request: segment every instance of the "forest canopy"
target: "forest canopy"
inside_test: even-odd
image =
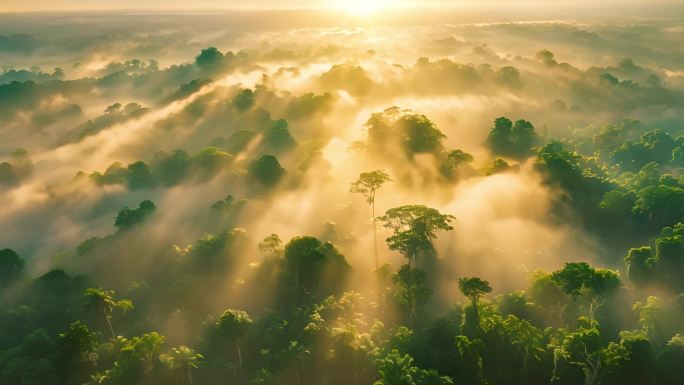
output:
[[[684,385],[684,42],[683,7],[652,2],[613,0],[599,6],[586,1],[510,6],[491,0],[491,9],[432,7],[427,3],[348,1],[307,9],[209,11],[196,5],[150,2],[145,12],[62,9],[58,12],[3,13],[11,8],[0,4],[0,375],[1,385],[576,385]]]

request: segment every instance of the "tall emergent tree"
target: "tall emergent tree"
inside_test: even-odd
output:
[[[477,277],[465,278],[459,278],[458,282],[459,288],[463,295],[467,297],[471,302],[470,308],[465,308],[465,316],[463,320],[462,330],[464,334],[470,337],[477,337],[480,326],[480,317],[477,306],[477,303],[480,297],[492,291],[492,289],[488,282]]]
[[[448,214],[442,214],[438,210],[422,205],[405,205],[388,210],[385,215],[378,218],[384,222],[384,226],[393,230],[394,234],[387,238],[386,241],[390,249],[401,252],[408,260],[409,267],[411,267],[411,262],[417,258],[421,253],[425,253],[434,250],[432,241],[436,236],[436,232],[440,230],[448,231],[454,228],[449,224],[455,217]]]
[[[253,321],[245,311],[239,310],[229,309],[222,314],[216,324],[217,329],[220,334],[234,341],[238,357],[239,367],[243,383],[246,380],[244,371],[241,348],[241,342],[248,334],[253,324]],[[235,383],[235,371],[233,377],[233,383]]]
[[[377,246],[377,235],[375,209],[375,199],[377,190],[386,183],[392,181],[387,173],[381,170],[372,171],[361,173],[358,179],[351,184],[350,192],[363,195],[367,202],[371,205],[373,222],[374,246],[375,268],[379,268],[379,260]]]
[[[86,289],[83,295],[85,300],[84,307],[102,312],[110,331],[112,338],[116,340],[116,335],[111,322],[114,308],[119,308],[125,313],[133,309],[133,304],[131,300],[127,299],[123,299],[117,302],[114,297],[115,292],[113,291],[105,290],[101,288],[90,288]]]
[[[6,302],[8,302],[6,289],[21,278],[25,265],[24,261],[17,253],[10,249],[0,250],[0,290],[4,293]]]
[[[477,306],[477,302],[482,295],[489,293],[493,290],[492,289],[488,281],[483,280],[477,277],[472,277],[470,278],[460,278],[458,281],[459,288],[463,295],[467,297],[471,302],[474,308],[478,307]]]
[[[182,345],[177,347],[172,347],[169,353],[161,354],[159,357],[160,361],[167,367],[172,370],[183,370],[187,376],[190,385],[194,385],[192,374],[192,370],[198,368],[200,362],[204,357],[200,354],[196,353],[193,349],[186,346]]]

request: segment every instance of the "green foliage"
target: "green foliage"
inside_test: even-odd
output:
[[[407,205],[390,209],[384,215],[379,218],[384,224],[385,227],[393,230],[394,234],[387,238],[386,241],[390,249],[401,252],[409,261],[416,258],[421,254],[432,252],[433,248],[431,241],[436,238],[436,232],[441,230],[446,231],[454,229],[449,223],[456,218],[448,214],[441,214],[438,210],[421,205]]]
[[[0,165],[0,187],[10,186],[11,187],[17,185],[19,182],[19,178],[12,164],[8,162],[2,162]]]
[[[200,54],[196,57],[195,62],[196,66],[202,71],[208,74],[214,74],[218,72],[226,70],[229,66],[233,55],[231,51],[225,54],[225,55],[215,47],[210,47],[201,50]]]
[[[132,210],[126,207],[117,214],[114,225],[121,230],[129,229],[144,222],[144,221],[156,211],[156,207],[152,201],[147,200],[140,203],[138,208]]]
[[[660,384],[674,384],[684,382],[684,371],[681,370],[681,363],[684,362],[684,339],[681,335],[677,334],[670,339],[657,359],[657,377]]]
[[[326,72],[321,75],[320,82],[328,87],[334,87],[348,91],[351,95],[358,96],[362,96],[368,94],[371,90],[373,86],[373,82],[366,71],[363,67],[350,64],[335,64]]]
[[[627,267],[627,273],[629,280],[640,286],[657,286],[678,292],[684,289],[680,278],[684,272],[684,225],[679,223],[672,227],[662,228],[660,237],[655,239],[655,248],[648,246],[630,249],[624,260]]]
[[[214,210],[233,213],[236,213],[243,209],[248,200],[242,199],[236,200],[232,194],[229,194],[222,200],[216,202],[210,207]]]
[[[275,156],[269,155],[265,155],[251,162],[248,171],[249,177],[264,186],[269,187],[274,187],[282,180],[286,173],[285,169],[280,164]]]
[[[463,164],[470,163],[474,161],[474,157],[470,154],[458,149],[451,151],[447,153],[447,162],[450,168],[456,168]]]
[[[576,152],[569,151],[562,143],[553,142],[539,149],[535,163],[535,167],[540,171],[545,178],[546,183],[559,187],[568,193],[569,203],[574,205],[579,212],[588,216],[592,215],[603,198],[604,194],[611,189],[611,184],[607,178],[604,171],[589,159],[585,158]]]
[[[141,161],[137,161],[127,166],[128,174],[128,184],[130,189],[150,188],[156,184],[149,166],[145,163]]]
[[[186,151],[178,149],[171,154],[169,154],[162,152],[156,154],[151,166],[153,173],[164,186],[172,186],[181,182],[189,172],[191,160],[189,155]]]
[[[0,252],[0,290],[4,290],[21,279],[25,268],[25,262],[17,253],[10,249],[2,249]]]
[[[358,179],[351,184],[350,192],[363,195],[366,200],[369,204],[373,204],[375,201],[375,196],[378,189],[388,182],[392,181],[388,174],[382,170],[374,170],[376,171],[365,172],[361,173]]]
[[[125,167],[120,163],[116,162],[109,166],[103,175],[97,171],[89,175],[90,179],[99,186],[118,184],[126,185],[130,190],[155,188],[159,185],[167,187],[174,186],[193,178],[201,180],[206,180],[211,178],[230,167],[233,159],[232,155],[216,147],[206,147],[191,156],[186,151],[179,149],[170,154],[160,151],[154,157],[150,165],[142,161],[137,161]]]
[[[378,369],[381,379],[373,383],[376,385],[415,385],[416,383],[413,377],[415,376],[418,369],[416,367],[412,366],[413,360],[409,355],[402,355],[396,350],[392,350],[384,357],[378,360]]]
[[[440,154],[443,150],[442,141],[447,137],[426,116],[412,113],[408,110],[402,110],[397,107],[391,107],[379,113],[372,114],[366,125],[368,128],[369,139],[371,143],[377,146],[386,146],[388,141],[394,141],[403,149],[406,156],[410,159],[416,154],[425,153]]]
[[[245,311],[230,309],[223,312],[216,323],[216,327],[220,334],[231,339],[240,339],[246,336],[253,324],[253,321]]]
[[[200,271],[205,273],[210,272],[217,273],[225,271],[225,269],[231,266],[236,252],[243,246],[246,238],[246,230],[239,228],[235,228],[228,231],[223,231],[217,234],[205,234],[200,237],[190,249],[189,255],[192,265]]]
[[[314,237],[306,236],[300,236],[291,239],[285,246],[283,264],[284,262],[283,278],[292,285],[297,303],[301,300],[302,295],[318,297],[324,297],[334,293],[344,280],[349,268],[344,256],[330,243],[323,243]]]
[[[419,269],[410,267],[409,265],[404,265],[392,276],[392,280],[399,288],[393,296],[403,314],[408,315],[409,323],[413,324],[429,300],[433,293],[431,289],[426,285],[427,279],[426,273]]]
[[[297,144],[295,140],[292,136],[288,127],[289,125],[288,121],[284,119],[280,119],[273,122],[271,126],[264,135],[263,139],[263,143],[268,150],[272,150],[276,153],[281,153],[293,149]]]
[[[609,384],[642,384],[647,385],[656,383],[656,357],[655,352],[651,343],[648,339],[640,336],[623,336],[618,344],[610,343],[603,353],[603,359],[606,363],[606,370],[604,383]]]
[[[523,159],[532,154],[532,147],[538,143],[539,141],[533,125],[529,122],[525,120],[518,120],[514,123],[506,117],[500,117],[495,120],[494,125],[487,139],[487,143],[494,154],[519,159]]]
[[[155,332],[151,332],[128,339],[121,337],[111,342],[109,347],[115,355],[116,359],[113,363],[112,367],[103,371],[94,373],[91,378],[91,384],[117,384],[134,382],[149,378],[153,371],[158,358],[159,352],[165,341],[165,337]]]
[[[459,278],[458,283],[459,288],[463,295],[470,299],[473,304],[476,304],[480,297],[492,291],[492,289],[488,282],[476,277],[470,278]]]
[[[160,362],[171,370],[181,370],[186,372],[191,384],[193,383],[192,376],[192,370],[197,369],[204,358],[204,356],[195,352],[193,349],[183,345],[176,347],[172,347],[168,353],[161,354],[159,357]]]
[[[255,96],[254,92],[250,89],[243,89],[234,97],[231,103],[235,107],[240,111],[246,111],[250,109],[254,106],[255,102]]]
[[[678,147],[677,142],[667,133],[661,130],[654,130],[644,133],[641,137],[641,141],[636,143],[629,141],[624,142],[621,146],[614,150],[610,155],[611,160],[617,164],[622,171],[637,171],[649,163],[665,164],[673,159],[673,153]]]
[[[632,212],[637,215],[642,216],[648,221],[657,226],[670,226],[684,220],[684,188],[669,186],[660,184],[646,187],[638,191],[636,200]]]
[[[374,80],[363,66],[368,62],[352,49],[333,44],[311,50],[273,48],[265,45],[233,54],[205,48],[192,63],[162,67],[136,59],[92,71],[93,78],[77,79],[55,70],[53,76],[35,69],[0,73],[0,123],[8,133],[6,146],[16,145],[18,127],[33,135],[31,145],[41,153],[36,176],[26,149],[9,153],[0,163],[0,188],[8,203],[7,240],[28,262],[9,249],[0,250],[0,385],[286,384],[286,385],[664,385],[684,383],[684,137],[677,137],[683,96],[654,63],[641,67],[642,56],[607,67],[587,66],[586,70],[561,62],[548,50],[541,50],[522,70],[504,62],[527,59],[499,56],[487,44],[470,47],[479,59],[496,58],[497,64],[457,64],[450,59],[418,59],[414,65],[386,65],[390,78]],[[292,196],[316,184],[326,185],[346,178],[333,155],[354,108],[371,107],[396,91],[406,94],[397,98],[494,98],[502,90],[511,100],[527,100],[537,92],[546,93],[540,104],[530,103],[536,109],[550,108],[539,131],[528,120],[497,119],[485,142],[494,156],[475,170],[473,154],[447,147],[446,136],[428,116],[394,107],[369,116],[367,140],[351,146],[365,149],[350,163],[388,169],[397,181],[399,202],[412,193],[441,207],[458,207],[462,191],[480,183],[482,174],[511,173],[483,181],[489,187],[518,177],[547,198],[530,202],[498,202],[481,219],[470,211],[468,224],[491,226],[480,234],[477,227],[439,246],[444,258],[437,258],[438,232],[452,230],[455,217],[422,205],[397,206],[375,219],[376,193],[392,179],[382,170],[362,172],[348,189],[371,205],[374,222],[379,219],[389,231],[389,250],[401,252],[407,263],[393,268],[389,263],[373,272],[352,271],[345,254],[354,262],[364,258],[365,228],[344,219],[354,213],[347,202],[322,199],[328,206],[293,213],[292,223],[325,224],[310,230],[319,237],[295,236],[286,243],[273,231],[293,235],[298,229],[269,221],[298,209]],[[137,153],[183,142],[183,147],[46,186],[40,177],[50,169],[51,146],[86,148],[111,136],[102,130],[134,120],[144,131],[131,130]],[[535,271],[527,288],[505,278],[511,263],[558,251],[548,242],[566,234],[566,255],[593,248],[596,267],[584,262],[566,263],[556,271]],[[142,226],[157,209],[150,200],[119,212],[112,235],[90,233],[123,200],[149,193],[169,203],[168,197],[188,199],[165,218],[172,222],[146,229]],[[314,80],[317,91],[295,95],[277,88],[278,77],[309,75],[306,58],[352,56]],[[507,264],[476,257],[496,248],[498,241],[524,241],[512,227],[526,223],[545,230],[516,253],[506,249]],[[252,89],[222,87],[230,70],[236,75],[265,68],[262,60],[296,63],[265,76]],[[0,49],[42,52],[40,39],[31,36],[0,36]],[[501,288],[521,289],[482,299],[493,291],[488,281],[455,278],[484,264]],[[601,43],[590,27],[549,26],[549,32]],[[463,109],[436,115],[454,133],[473,120],[460,115]],[[631,120],[601,126],[586,125],[590,116],[610,119],[632,113],[662,131]],[[453,38],[431,41],[426,50],[443,53],[463,44]],[[72,103],[107,102],[105,112],[80,126],[91,104],[81,107]],[[132,95],[161,110],[152,113],[137,103],[127,105],[105,101]],[[69,248],[74,234],[83,233],[85,240],[73,250],[48,250],[51,244]],[[622,285],[615,258],[624,256],[628,285]],[[528,26],[488,26],[494,29],[521,34]],[[448,144],[472,148],[473,143],[458,135]],[[469,303],[458,303],[453,291],[457,285]],[[217,306],[240,306],[215,316]],[[263,241],[251,242],[243,225]],[[85,179],[104,189],[80,184]],[[344,41],[358,40],[357,30]],[[293,165],[289,178],[283,165]],[[422,110],[436,105],[416,103]],[[35,234],[23,230],[36,224]]]
[[[282,256],[284,252],[283,243],[282,239],[276,234],[271,234],[266,237],[258,244],[258,248],[261,252],[265,253],[269,256],[277,257]]]
[[[575,299],[581,295],[587,293],[598,295],[615,292],[620,287],[621,283],[619,278],[616,273],[603,269],[595,269],[585,262],[578,263],[566,263],[563,269],[557,271],[551,274],[550,278],[552,282],[566,293]]]

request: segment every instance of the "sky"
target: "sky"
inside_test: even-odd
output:
[[[290,1],[274,0],[252,0],[248,2],[241,0],[200,0],[189,2],[185,0],[149,0],[145,1],[133,0],[31,0],[0,0],[0,12],[60,11],[87,10],[103,10],[146,9],[150,10],[199,9],[258,9],[307,8],[353,8],[370,10],[385,9],[406,6],[431,6],[481,7],[504,6],[509,7],[540,6],[547,7],[607,5],[642,5],[676,3],[682,4],[683,0],[605,0],[598,2],[591,0],[557,0],[551,1],[543,0],[480,0],[476,2],[463,0],[318,0],[294,0]]]

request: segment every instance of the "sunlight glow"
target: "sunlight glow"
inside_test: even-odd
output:
[[[356,16],[369,17],[374,15],[381,11],[396,9],[396,8],[404,6],[407,2],[399,0],[333,0],[333,7]]]

